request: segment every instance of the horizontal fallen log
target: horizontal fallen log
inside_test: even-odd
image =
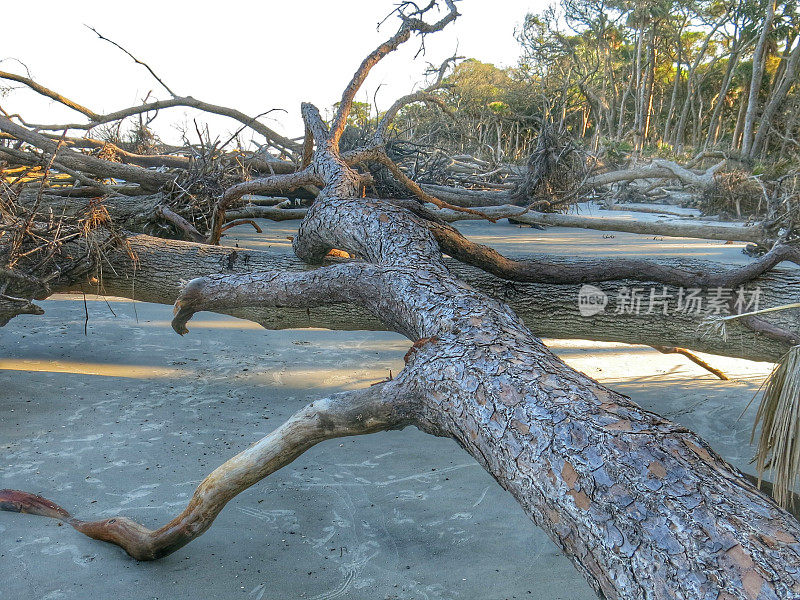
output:
[[[250,218],[261,218],[275,221],[294,220],[298,220],[303,218],[308,210],[304,208],[279,208],[272,206],[245,206],[240,208],[226,211],[225,215],[226,221],[231,220]]]
[[[76,152],[67,148],[60,148],[58,142],[41,134],[14,123],[5,117],[0,116],[0,130],[55,157],[57,161],[70,169],[96,177],[122,179],[130,183],[137,183],[145,188],[156,191],[175,179],[174,175],[136,166],[110,162],[88,155]],[[0,146],[0,157],[5,149]],[[19,157],[13,156],[11,160],[15,160]]]
[[[476,208],[488,206],[495,206],[508,205],[512,199],[510,192],[506,190],[472,190],[447,186],[428,184],[421,184],[420,186],[425,192],[451,204],[458,206],[469,208]]]
[[[667,215],[685,218],[697,219],[698,218],[702,219],[702,215],[697,213],[693,214],[685,212],[679,212],[669,205],[661,206],[630,204],[613,204],[609,205],[603,205],[599,208],[603,210],[625,212],[639,212],[649,214]]]
[[[765,242],[767,234],[761,225],[744,226],[719,224],[715,222],[681,221],[672,220],[644,221],[620,218],[577,215],[528,211],[519,206],[502,205],[498,206],[477,206],[474,213],[469,213],[429,206],[431,212],[444,221],[453,222],[468,220],[481,220],[486,217],[496,220],[507,218],[523,224],[539,225],[632,233],[647,235],[761,243]],[[280,209],[271,207],[253,206],[229,211],[233,218],[263,218],[279,221],[297,219],[303,219],[308,209]]]
[[[719,337],[709,336],[703,328],[704,317],[690,312],[676,313],[667,317],[659,311],[648,313],[646,305],[638,314],[609,310],[587,317],[581,315],[578,300],[581,286],[509,282],[452,259],[445,259],[449,269],[468,284],[510,305],[525,321],[536,335],[549,338],[581,339],[649,345],[675,346],[697,351],[753,360],[776,361],[789,349],[788,345],[757,333],[734,320],[728,328],[726,341]],[[79,282],[52,291],[97,293],[155,303],[172,304],[179,294],[181,282],[195,277],[217,273],[247,273],[270,270],[303,271],[310,268],[291,255],[170,240],[135,234],[128,239],[136,258],[136,270],[125,252],[120,251],[107,255],[109,268],[105,268],[102,289],[87,281]],[[345,330],[384,330],[385,326],[373,316],[354,305],[341,304],[307,309],[248,307],[225,311],[233,316],[247,319],[273,329],[315,327]],[[792,268],[777,268],[752,282],[759,287],[764,307],[800,301],[800,271]],[[677,296],[677,288],[654,283],[620,281],[600,284],[595,286],[613,300],[623,288],[646,290],[645,299],[649,299],[649,289]],[[696,261],[664,261],[659,264],[696,265],[699,270],[713,268],[713,264]],[[776,315],[774,322],[782,326],[791,326],[791,315]],[[575,259],[546,256],[547,261],[575,264]],[[530,255],[531,260],[545,257]]]
[[[734,225],[725,225],[713,222],[667,220],[651,221],[612,217],[554,213],[545,213],[530,211],[518,206],[503,205],[476,208],[475,210],[495,219],[509,218],[524,224],[587,229],[602,231],[624,232],[647,235],[761,243],[769,239],[769,232],[760,224],[748,226]],[[439,217],[448,222],[475,219],[474,215],[444,209],[436,210],[432,209]]]

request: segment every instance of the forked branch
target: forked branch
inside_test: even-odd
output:
[[[338,143],[345,129],[349,113],[355,96],[371,70],[381,59],[398,48],[403,43],[408,40],[413,32],[423,35],[440,31],[459,16],[455,6],[455,0],[444,0],[447,7],[447,14],[435,23],[427,23],[422,18],[427,11],[436,7],[438,3],[434,0],[425,9],[418,9],[413,2],[402,2],[398,8],[397,13],[401,19],[402,23],[397,33],[375,49],[364,59],[344,91],[331,127],[330,140],[332,146],[338,149]],[[407,8],[412,6],[416,9],[412,12],[406,12]]]

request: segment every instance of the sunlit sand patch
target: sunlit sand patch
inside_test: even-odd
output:
[[[130,299],[112,296],[107,296],[88,294],[85,297],[87,302],[98,302],[131,303],[136,301]],[[83,294],[73,293],[57,293],[47,298],[47,302],[56,301],[78,301],[82,302],[84,298]]]
[[[242,319],[232,319],[210,320],[191,320],[188,324],[189,329],[207,329],[216,329],[265,330],[262,326],[255,322]],[[171,322],[164,320],[146,321],[139,321],[138,326],[143,327],[160,327],[171,328]]]
[[[264,373],[260,373],[251,371],[244,375],[246,379],[259,381],[271,386],[282,386],[299,389],[337,388],[343,390],[359,389],[386,379],[389,374],[389,370],[385,368],[366,369],[349,368],[295,368],[285,367],[277,371],[273,370]]]
[[[13,371],[59,373],[140,379],[147,379],[177,377],[185,377],[193,373],[189,371],[180,369],[143,365],[106,364],[98,363],[27,359],[0,359],[0,370]]]
[[[636,381],[673,382],[706,380],[710,383],[724,385],[712,374],[680,355],[665,355],[647,346],[580,340],[562,340],[544,339],[544,343],[572,367],[604,383],[612,384]],[[759,385],[772,370],[774,364],[694,352],[701,358],[714,367],[721,370],[733,380]]]

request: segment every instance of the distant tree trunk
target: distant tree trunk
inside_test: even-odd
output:
[[[759,126],[753,142],[751,155],[756,155],[762,151],[765,147],[768,133],[772,126],[772,122],[776,113],[784,101],[790,89],[796,82],[798,67],[800,67],[800,41],[799,39],[785,65],[782,77],[774,88],[762,113]]]
[[[653,101],[655,82],[655,72],[657,55],[656,44],[656,34],[658,21],[651,22],[648,38],[648,47],[647,70],[643,100],[643,114],[642,137],[642,143],[646,144],[649,136],[651,120],[653,108]]]
[[[635,83],[634,102],[634,120],[633,124],[634,140],[634,153],[640,153],[642,146],[643,112],[644,98],[645,92],[643,82],[643,67],[642,60],[644,35],[643,24],[641,20],[637,27],[636,40],[636,50],[634,66],[634,79]]]
[[[743,99],[749,95],[749,86],[744,89],[742,94],[739,99],[740,100],[736,123],[732,136],[731,147],[731,151],[738,151],[741,147],[742,132],[747,106],[747,102]]]
[[[675,111],[676,103],[681,76],[682,56],[682,41],[680,38],[680,31],[677,43],[677,47],[676,70],[673,84],[671,97],[666,119],[663,138],[664,142],[668,143],[671,139],[671,128]]]
[[[619,109],[619,114],[617,123],[617,127],[615,139],[617,141],[621,141],[625,134],[625,123],[626,113],[625,108],[627,99],[631,92],[632,84],[632,80],[630,77],[621,98]]]
[[[709,125],[708,132],[704,148],[706,148],[717,143],[719,139],[722,119],[721,120],[722,112],[733,77],[735,69],[739,59],[739,51],[738,46],[741,40],[737,39],[734,43],[734,48],[729,56],[728,63],[723,80],[721,89],[717,98]]]
[[[774,0],[767,0],[767,12],[765,16],[759,38],[753,54],[753,67],[742,134],[741,152],[747,156],[752,156],[752,143],[753,131],[758,109],[758,97],[760,92],[766,60],[767,42],[774,18],[776,6]]]

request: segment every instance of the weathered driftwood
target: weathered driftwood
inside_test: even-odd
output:
[[[537,336],[546,338],[583,339],[650,345],[673,345],[698,351],[753,360],[777,361],[790,347],[784,342],[774,340],[734,321],[728,325],[727,341],[718,336],[709,336],[703,328],[704,316],[689,312],[679,312],[666,317],[658,310],[648,314],[646,307],[638,314],[624,312],[617,314],[611,309],[589,317],[581,316],[578,307],[579,284],[511,282],[448,257],[444,263],[454,275],[485,294],[507,303]],[[120,250],[106,254],[108,266],[104,273],[101,287],[84,279],[56,288],[54,292],[79,291],[172,305],[180,294],[181,282],[200,276],[218,273],[245,274],[263,271],[302,272],[310,268],[295,257],[274,252],[197,244],[134,234],[127,239],[136,258],[135,268],[127,251]],[[270,329],[294,328],[310,326],[344,330],[385,330],[387,325],[355,303],[340,304],[299,309],[288,306],[245,306],[219,309],[224,313],[256,322]],[[796,284],[800,277],[795,270],[778,268],[766,273],[747,285],[761,287],[763,299],[771,305],[786,304],[800,300],[800,290]],[[621,280],[596,284],[612,298],[624,287],[663,291],[675,298],[679,291],[674,287],[646,281]],[[549,264],[566,271],[576,266],[575,259],[531,254],[527,259],[532,264]],[[663,261],[655,263],[666,267],[695,268],[699,272],[718,272],[720,265],[700,261]],[[778,315],[776,323],[787,327],[786,315]]]
[[[146,189],[157,190],[173,180],[174,176],[169,174],[143,168],[137,166],[114,163],[76,152],[67,148],[61,147],[57,141],[15,123],[4,116],[0,116],[0,130],[44,151],[51,156],[55,155],[58,162],[70,169],[102,178],[120,178],[132,183],[137,183]],[[0,158],[4,149],[0,146]]]
[[[679,220],[668,220],[650,221],[602,216],[597,217],[578,214],[544,213],[526,210],[518,206],[503,205],[476,208],[475,210],[495,219],[510,218],[517,222],[527,224],[588,229],[602,231],[614,231],[649,235],[761,243],[769,239],[769,234],[762,225],[757,224],[752,226],[728,225],[708,221],[704,222]],[[439,216],[447,221],[466,220],[473,218],[469,215],[443,209]]]
[[[634,168],[608,172],[596,175],[588,179],[586,183],[586,187],[598,187],[621,182],[627,182],[645,179],[677,179],[684,185],[702,189],[711,185],[714,181],[714,175],[726,164],[724,160],[699,173],[686,168],[672,161],[661,159],[655,159],[649,164]]]
[[[359,259],[308,271],[212,275],[191,281],[178,298],[173,327],[182,334],[191,315],[200,310],[230,310],[245,306],[288,306],[301,310],[322,305],[355,304],[414,342],[404,369],[394,380],[312,403],[279,428],[215,470],[200,486],[184,511],[162,528],[152,531],[124,517],[84,522],[39,496],[12,490],[0,491],[0,508],[58,518],[93,538],[117,544],[136,558],[150,560],[172,553],[204,532],[222,509],[236,494],[288,463],[315,444],[328,439],[413,425],[428,433],[453,438],[496,478],[562,549],[601,597],[617,599],[665,598],[750,599],[796,598],[800,591],[800,523],[757,490],[695,434],[640,408],[628,399],[571,369],[553,355],[506,304],[490,298],[453,275],[442,258],[439,243],[424,217],[394,203],[361,197],[361,178],[343,159],[337,146],[354,96],[372,66],[416,32],[438,31],[457,16],[453,0],[445,0],[449,11],[433,26],[420,20],[427,8],[403,15],[401,30],[366,59],[345,92],[330,131],[312,105],[303,105],[303,117],[317,147],[307,168],[325,184],[292,243],[296,256],[309,264],[321,263],[331,249],[343,250]]]

